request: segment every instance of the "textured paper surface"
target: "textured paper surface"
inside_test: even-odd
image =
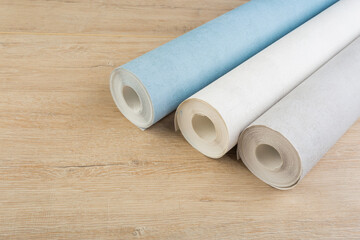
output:
[[[177,111],[176,118],[180,129],[189,143],[207,156],[216,158],[220,157],[237,144],[238,138],[242,130],[299,84],[356,38],[360,33],[360,0],[341,0],[264,50],[197,93],[181,104]],[[195,134],[190,122],[195,114],[206,115],[209,111],[213,109],[221,117],[210,118],[215,126],[217,138],[205,140]],[[206,103],[200,110],[193,107],[194,102]],[[215,154],[213,149],[221,144],[219,151]]]
[[[150,52],[120,67],[137,77],[146,89],[148,96],[143,98],[139,96],[143,103],[150,97],[154,117],[148,119],[147,123],[140,127],[146,128],[171,112],[184,100],[271,44],[308,20],[337,1],[333,0],[254,0],[237,8]],[[117,103],[122,113],[137,125],[141,125],[136,118],[128,117],[126,111],[130,109]],[[121,87],[114,86],[112,92],[116,103],[122,99],[115,94],[121,94]]]
[[[242,135],[238,147],[238,152],[244,162],[254,174],[275,187],[285,188],[290,186],[279,186],[274,183],[271,175],[281,175],[285,178],[294,178],[293,173],[288,171],[281,167],[272,172],[263,170],[264,166],[259,164],[254,150],[259,144],[267,144],[274,147],[279,153],[285,165],[290,165],[296,169],[300,163],[300,178],[296,180],[303,178],[310,170],[360,116],[360,39],[357,39],[320,69],[270,109],[247,128]],[[287,154],[290,148],[285,148],[286,142],[290,143],[297,153],[296,155]],[[264,126],[274,131],[264,136]],[[279,141],[276,135],[281,134]]]

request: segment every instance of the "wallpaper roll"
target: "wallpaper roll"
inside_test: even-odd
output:
[[[260,117],[245,130],[239,138],[238,153],[246,166],[259,178],[273,187],[281,189],[289,189],[297,184],[360,116],[360,40],[359,38],[331,60]]]
[[[229,150],[236,145],[239,136],[242,130],[299,84],[352,41],[360,34],[360,0],[341,0],[264,50],[197,93],[185,101],[178,107],[175,118],[175,124],[181,131],[186,140],[195,148],[208,157],[217,158],[221,157]]]
[[[144,55],[114,70],[110,80],[110,87],[112,95],[117,106],[126,118],[140,128],[147,128],[174,110],[184,100],[235,67],[288,33],[337,1],[337,0],[253,0],[233,10]]]

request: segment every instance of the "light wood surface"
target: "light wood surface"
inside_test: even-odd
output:
[[[238,0],[142,0],[99,0],[95,1],[51,0],[0,0],[0,239],[360,239],[360,120],[355,124],[296,188],[290,191],[278,191],[266,185],[251,174],[241,162],[236,161],[234,149],[220,160],[208,159],[192,148],[173,128],[173,113],[147,131],[142,132],[125,119],[115,106],[109,91],[109,75],[114,68],[246,2]]]

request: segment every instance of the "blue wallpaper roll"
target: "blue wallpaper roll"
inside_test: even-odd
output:
[[[174,110],[181,102],[279,39],[291,31],[336,2],[338,0],[253,0],[187,33],[115,69],[111,75],[110,84],[111,93],[117,106],[125,117],[140,128],[147,128]]]

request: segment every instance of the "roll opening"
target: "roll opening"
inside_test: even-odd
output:
[[[124,86],[123,89],[123,96],[126,103],[129,108],[136,114],[140,112],[142,108],[142,104],[140,98],[136,92],[135,90],[128,86]]]
[[[216,130],[214,125],[212,121],[206,116],[195,114],[192,119],[192,126],[196,134],[201,138],[206,141],[211,142],[215,140],[216,138]]]
[[[280,169],[283,164],[283,160],[280,155],[278,151],[273,147],[269,145],[265,144],[260,144],[262,145],[257,146],[255,152],[257,160],[266,168],[270,170],[270,171],[274,171]]]

